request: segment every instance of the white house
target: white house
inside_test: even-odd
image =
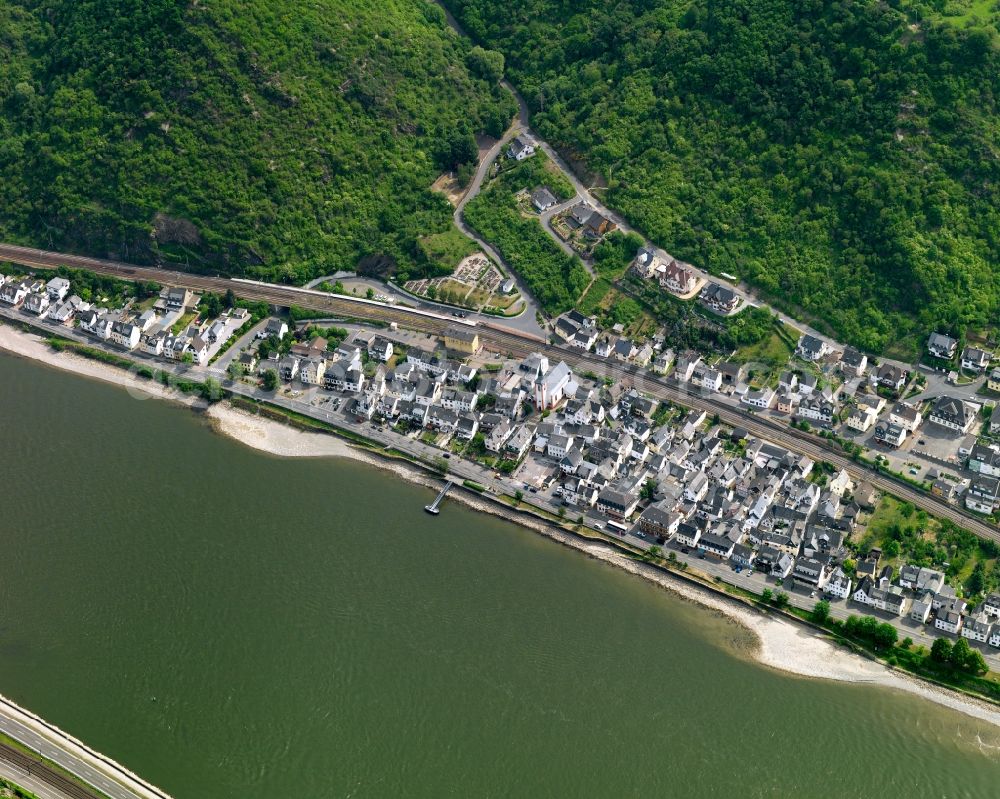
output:
[[[114,320],[105,314],[95,319],[90,329],[94,335],[103,340],[109,339],[111,332]]]
[[[42,293],[34,293],[28,295],[23,306],[25,310],[36,315],[41,316],[48,310],[50,304],[49,295]]]
[[[693,525],[682,521],[678,526],[676,532],[676,542],[682,546],[691,547],[695,547],[701,539],[701,529]]]
[[[538,188],[531,193],[531,197],[532,203],[538,212],[543,212],[557,204],[557,199],[548,188],[543,186]]]
[[[195,336],[191,341],[188,348],[194,359],[194,361],[200,365],[205,365],[208,359],[209,343],[200,336]]]
[[[964,624],[961,631],[961,635],[966,638],[977,642],[986,643],[992,634],[993,626],[992,622],[986,614],[981,614],[978,616],[968,618]]]
[[[858,407],[851,412],[847,419],[847,426],[854,430],[864,433],[868,431],[875,423],[878,417],[876,413],[869,408],[863,408]]]
[[[326,360],[320,357],[313,356],[305,358],[300,362],[299,369],[299,379],[303,384],[314,385],[322,385],[326,367]]]
[[[852,582],[850,578],[844,573],[840,567],[836,567],[830,575],[825,587],[826,593],[837,598],[846,600],[851,595]]]
[[[163,331],[155,331],[143,336],[141,341],[142,347],[142,351],[149,355],[160,356],[164,353],[164,345],[167,334]]]
[[[961,631],[963,626],[963,616],[951,610],[948,610],[943,612],[939,612],[935,619],[935,628],[950,633],[958,635]]]
[[[109,337],[108,337],[111,342],[128,350],[134,350],[138,345],[141,337],[141,333],[138,327],[130,322],[116,321],[111,326]]]
[[[682,492],[685,501],[695,503],[700,501],[708,491],[709,483],[708,479],[704,472],[696,472]]]
[[[558,461],[565,457],[574,444],[574,439],[573,435],[553,434],[549,438],[546,447],[546,454],[551,458]]]
[[[518,136],[513,139],[507,149],[507,156],[521,162],[535,153],[536,149],[535,144],[528,139]]]
[[[919,427],[922,421],[922,415],[915,407],[903,402],[898,402],[893,406],[889,416],[889,422],[903,428],[912,433]]]
[[[71,302],[67,301],[60,304],[49,313],[49,318],[56,322],[63,323],[69,322],[74,317],[76,309]]]
[[[1000,594],[992,593],[987,596],[983,604],[983,609],[985,613],[995,618],[1000,618]]]
[[[747,392],[741,399],[741,403],[754,407],[764,409],[769,408],[774,404],[775,392],[770,388],[766,387],[760,390],[752,390]]]
[[[958,344],[957,340],[951,337],[941,334],[935,333],[931,333],[927,342],[927,348],[931,355],[942,359],[949,360],[955,356]]]
[[[272,336],[276,336],[280,341],[289,331],[288,325],[280,319],[272,318],[262,330],[258,331],[257,338],[262,339]]]
[[[376,336],[369,342],[368,349],[368,353],[370,357],[382,362],[387,362],[392,356],[394,350],[392,342],[381,336]]]
[[[11,280],[6,280],[0,284],[0,302],[10,305],[17,306],[24,300],[28,293],[27,287]]]
[[[875,426],[874,438],[879,443],[886,446],[895,448],[901,446],[907,436],[907,430],[897,425],[881,422]]]
[[[66,297],[70,288],[70,281],[65,278],[56,276],[47,282],[46,287],[46,292],[51,302],[62,302]]]
[[[812,362],[818,361],[830,353],[831,349],[827,343],[809,334],[805,334],[800,338],[795,351],[797,355],[805,360]]]
[[[853,490],[853,483],[847,471],[842,469],[837,474],[828,484],[828,489],[837,496],[843,497],[845,493]]]
[[[867,356],[859,351],[852,347],[847,347],[844,351],[840,364],[841,370],[846,376],[862,377],[867,367]]]
[[[662,272],[659,279],[662,286],[675,294],[686,295],[693,291],[697,285],[697,276],[693,269],[686,264],[673,260],[668,264],[662,265]]]
[[[912,603],[909,615],[910,619],[922,623],[926,623],[931,610],[931,603],[927,601],[917,599]]]
[[[722,382],[722,375],[719,371],[706,367],[694,369],[690,379],[691,384],[707,390],[717,391],[721,388]]]
[[[978,412],[978,407],[957,398],[942,396],[936,402],[928,417],[930,422],[955,431],[966,433],[971,427]]]
[[[992,358],[991,353],[975,347],[966,347],[963,351],[961,358],[961,369],[977,372],[981,372],[988,367]]]

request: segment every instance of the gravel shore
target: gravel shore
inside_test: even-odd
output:
[[[799,676],[855,683],[865,683],[908,692],[1000,727],[1000,708],[930,684],[843,649],[807,627],[759,611],[707,589],[700,588],[652,566],[632,560],[610,546],[597,542],[588,542],[541,521],[524,516],[512,520],[510,512],[485,499],[480,499],[465,492],[453,492],[449,497],[473,508],[527,526],[551,539],[647,580],[687,601],[691,601],[724,615],[753,634],[757,642],[753,652],[755,660],[766,666]],[[211,407],[208,413],[218,431],[254,448],[276,455],[296,457],[350,457],[391,471],[412,482],[436,488],[438,482],[418,468],[376,457],[329,435],[302,431],[219,403]]]
[[[536,519],[521,515],[516,521],[556,541],[647,580],[683,598],[714,610],[753,633],[758,642],[753,655],[759,663],[794,675],[856,683],[866,683],[909,692],[1000,727],[1000,711],[992,705],[934,686],[842,649],[809,628],[761,612],[711,591],[692,585],[664,571],[630,559],[607,544],[586,541]],[[225,402],[208,406],[206,414],[215,430],[255,449],[282,457],[347,457],[391,471],[412,482],[436,488],[438,482],[418,468],[374,456],[334,436],[305,431],[234,408]],[[65,352],[53,352],[40,337],[0,324],[0,349],[81,375],[123,386],[138,399],[158,398],[197,408],[205,404],[182,393],[138,379],[121,369]],[[490,501],[457,490],[450,497],[481,511],[511,520],[511,513]]]
[[[159,399],[178,403],[191,407],[202,407],[205,403],[201,400],[147,379],[143,379],[126,370],[66,351],[58,352],[52,349],[41,336],[23,331],[6,324],[0,323],[0,350],[89,378],[111,383],[126,389],[132,397],[138,400]]]

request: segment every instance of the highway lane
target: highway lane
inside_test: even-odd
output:
[[[111,799],[141,799],[144,795],[132,791],[92,766],[63,747],[6,714],[0,706],[0,731],[37,752],[42,756],[100,791]]]
[[[823,443],[821,439],[731,406],[715,396],[694,393],[652,373],[574,348],[546,343],[528,334],[507,328],[499,321],[477,323],[481,340],[488,349],[522,357],[536,350],[564,361],[579,372],[587,372],[632,384],[654,397],[718,416],[728,425],[744,427],[753,435],[780,443],[791,450],[845,469],[851,474],[901,498],[928,512],[949,519],[984,538],[1000,541],[998,528],[938,498],[920,491],[901,480],[875,471],[846,457],[838,448]],[[133,280],[153,280],[162,284],[223,293],[230,289],[243,298],[285,306],[290,305],[379,322],[395,321],[405,327],[427,333],[437,334],[458,321],[447,316],[343,296],[326,295],[298,288],[198,275],[27,248],[0,243],[0,258],[30,266],[51,269],[61,265],[73,266]]]
[[[0,696],[0,731],[75,777],[109,799],[171,799],[167,794],[138,777],[113,760],[96,752],[56,727],[5,698]],[[66,778],[64,774],[49,769],[43,764],[34,764],[22,753],[0,744],[0,757],[28,769],[75,799],[88,799],[92,794]]]

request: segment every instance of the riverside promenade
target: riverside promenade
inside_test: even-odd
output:
[[[108,757],[96,752],[77,739],[0,695],[0,731],[93,788],[101,795],[113,799],[172,799],[168,794],[145,781]],[[41,793],[53,796],[87,796],[83,791],[68,792],[64,786],[53,785],[52,790]],[[37,787],[37,781],[46,783],[44,768],[31,781]],[[18,771],[11,771],[8,777],[18,783]]]

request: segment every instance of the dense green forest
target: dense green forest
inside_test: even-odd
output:
[[[473,39],[505,54],[507,71],[531,107],[533,126],[546,138],[607,181],[606,199],[661,245],[694,264],[747,279],[783,308],[812,317],[842,339],[875,351],[896,348],[932,328],[955,332],[995,321],[1000,303],[1000,120],[996,114],[1000,82],[995,3],[839,0],[622,0],[611,4],[595,0],[513,0],[501,8],[486,0],[446,0]]]
[[[202,269],[291,280],[358,265],[383,273],[398,265],[417,271],[427,260],[418,236],[446,231],[452,223],[450,205],[428,189],[438,173],[476,160],[475,133],[501,134],[517,109],[512,97],[498,85],[504,59],[458,37],[445,24],[443,11],[424,0],[317,0],[209,0],[11,0],[0,7],[0,238],[144,262],[162,260]]]

